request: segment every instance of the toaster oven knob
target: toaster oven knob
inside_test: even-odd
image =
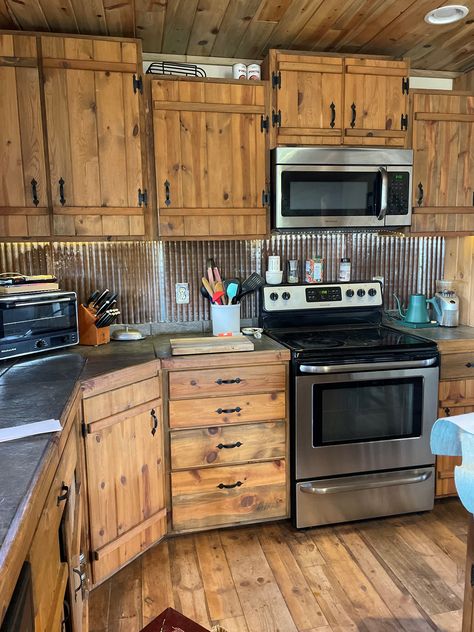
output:
[[[289,300],[290,298],[290,293],[288,292],[283,292],[282,297],[285,300]]]
[[[360,298],[361,297],[365,296],[365,290],[361,288],[362,289],[357,290],[357,294]]]
[[[272,292],[270,295],[270,299],[273,301],[276,301],[278,298],[278,294],[276,292]]]
[[[374,297],[377,293],[376,289],[374,288],[370,288],[368,291],[369,296]]]
[[[346,296],[350,298],[354,296],[354,290],[350,289],[349,288],[346,292]]]
[[[38,339],[35,344],[35,348],[40,349],[45,348],[47,345],[46,341],[43,339]]]

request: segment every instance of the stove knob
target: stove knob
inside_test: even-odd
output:
[[[288,292],[283,292],[282,297],[285,300],[289,300],[290,298],[290,293]]]
[[[364,289],[359,289],[358,291],[357,289],[357,294],[360,298],[361,297],[365,296],[365,292],[366,293]]]
[[[276,301],[278,298],[278,294],[276,292],[272,292],[270,295],[270,299],[273,301]]]
[[[376,296],[377,292],[378,291],[374,288],[370,288],[368,291],[369,296],[373,297]]]
[[[350,289],[349,288],[346,292],[346,296],[350,298],[354,296],[354,290]]]

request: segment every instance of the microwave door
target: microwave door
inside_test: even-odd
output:
[[[314,165],[277,165],[275,171],[274,210],[274,227],[284,229],[298,228],[343,227],[383,227],[385,220],[379,218],[382,209],[380,199],[382,187],[382,174],[378,166]]]

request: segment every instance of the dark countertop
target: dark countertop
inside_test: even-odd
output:
[[[386,319],[384,324],[407,333],[415,335],[436,342],[441,352],[453,352],[464,351],[469,352],[474,350],[474,327],[463,325],[456,327],[441,327],[411,328],[405,327],[391,319]]]

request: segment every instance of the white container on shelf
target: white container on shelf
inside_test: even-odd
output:
[[[236,334],[240,333],[240,304],[223,305],[215,304],[211,304],[211,310],[212,332],[214,336],[222,334]]]

